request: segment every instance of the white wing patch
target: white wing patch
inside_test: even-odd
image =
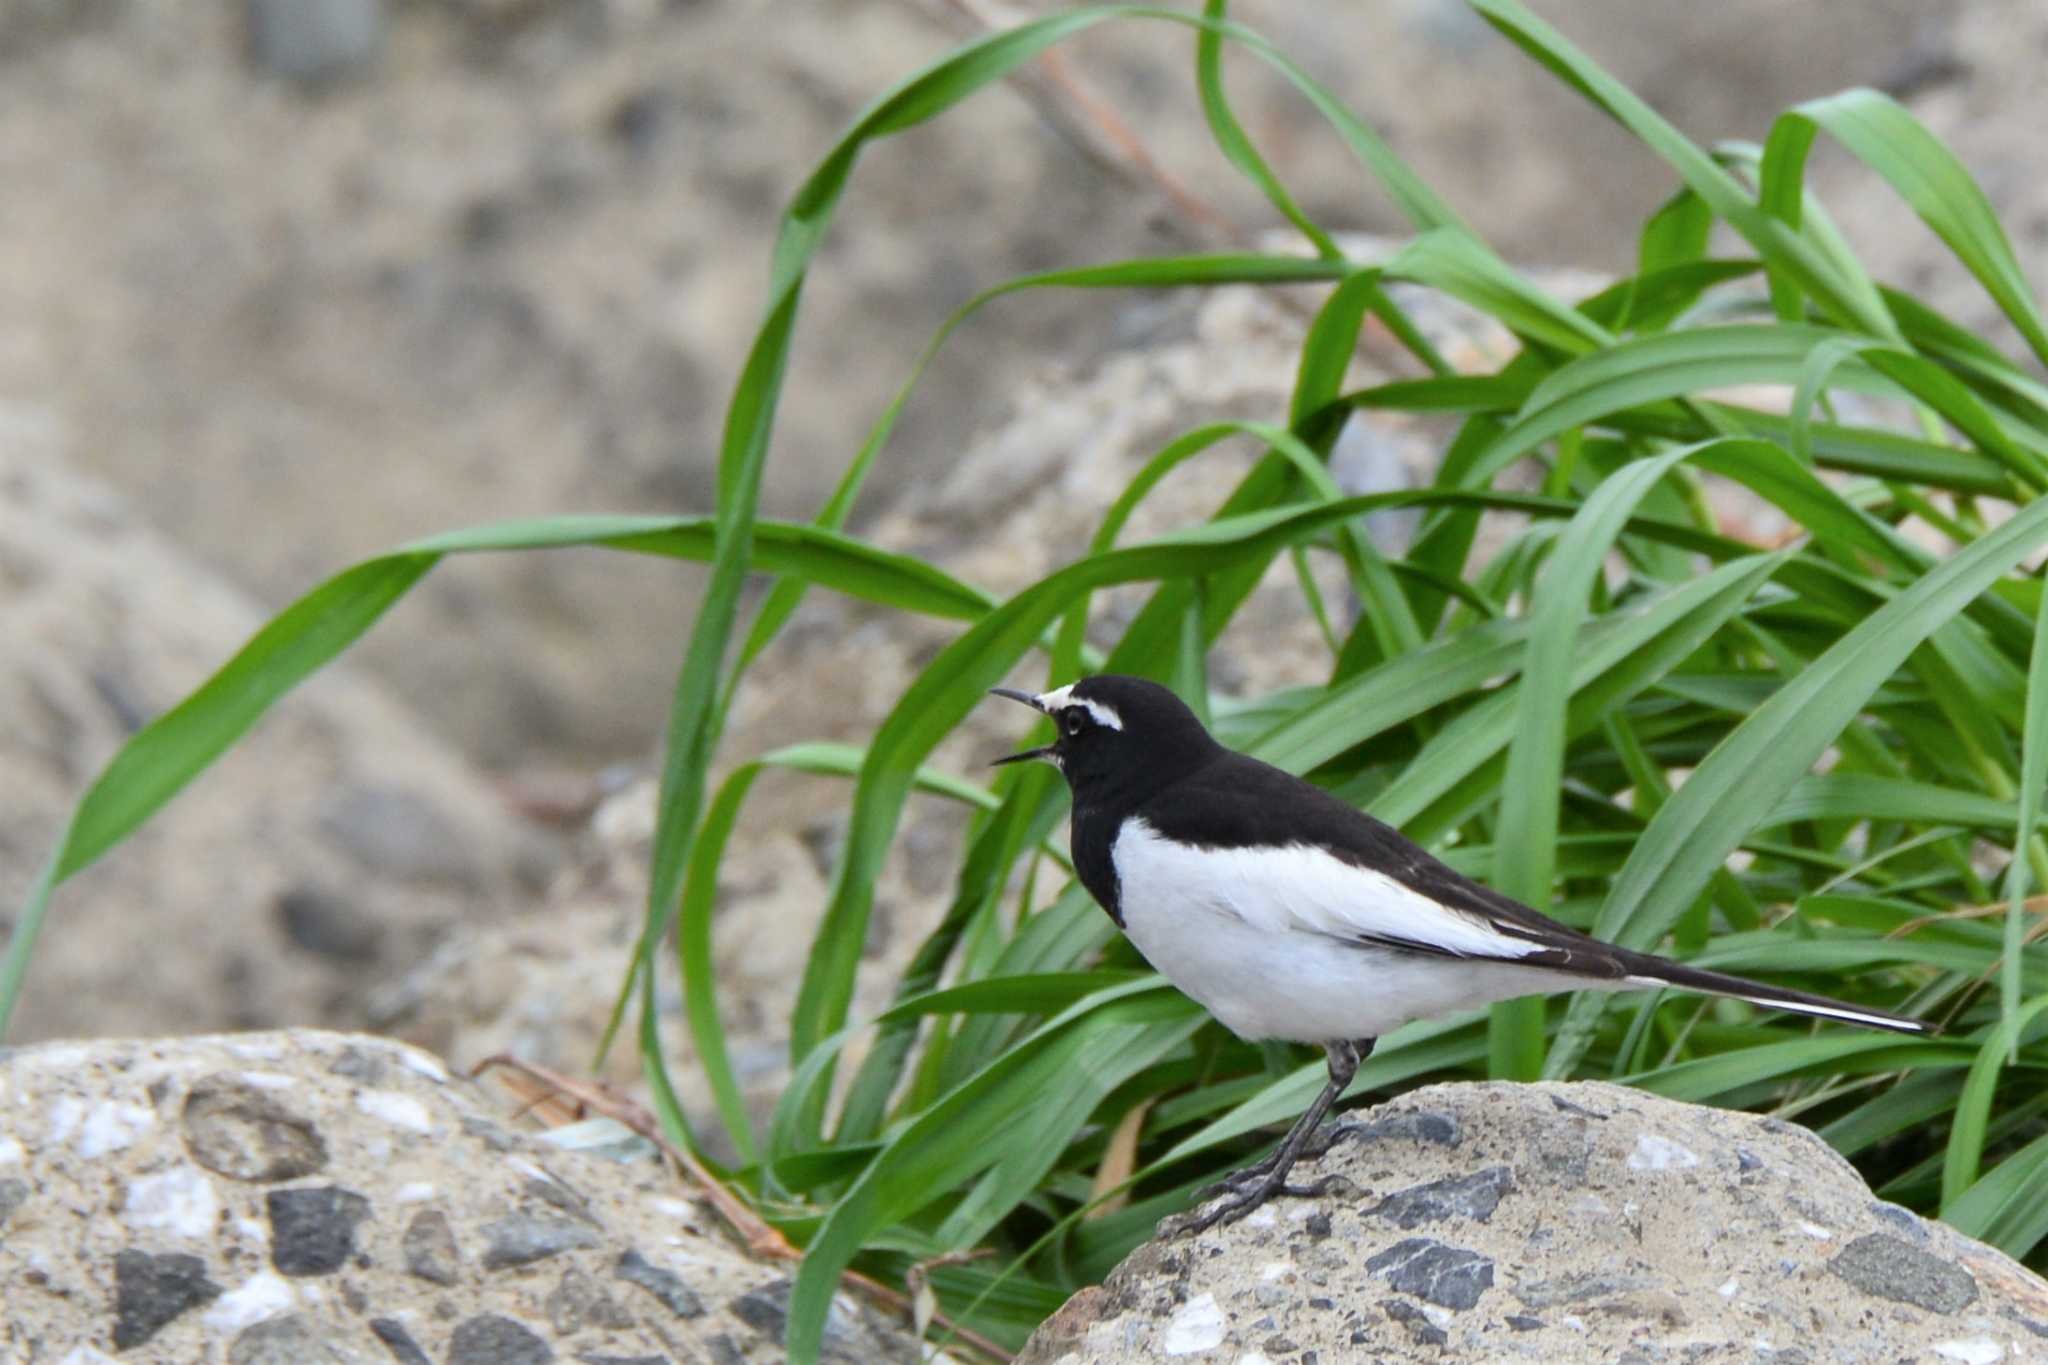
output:
[[[1110,729],[1121,731],[1123,726],[1120,716],[1115,709],[1101,702],[1085,698],[1072,697],[1073,683],[1041,694],[1036,698],[1037,704],[1048,714],[1054,714],[1063,709],[1077,705],[1083,708],[1098,724]]]
[[[1547,945],[1502,933],[1472,915],[1448,908],[1382,873],[1347,863],[1319,848],[1300,844],[1283,848],[1192,848],[1164,839],[1142,819],[1127,820],[1112,854],[1124,886],[1141,885],[1190,907],[1222,912],[1269,933],[1312,932],[1343,940],[1399,941],[1468,958],[1515,960],[1545,951]]]

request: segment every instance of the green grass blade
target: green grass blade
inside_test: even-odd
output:
[[[1989,1031],[1978,1048],[1954,1111],[1941,1174],[1941,1204],[1945,1215],[1978,1180],[1997,1083],[2010,1058],[2016,1060],[2028,1029],[2048,1008],[2048,995],[2034,1000]]]
[[[2048,539],[2048,500],[2023,507],[2012,519],[1956,553],[1865,619],[1774,694],[1713,750],[1654,817],[1629,860],[1612,884],[1595,925],[1596,935],[1635,948],[1651,948],[1707,884],[1708,879],[1800,777],[1921,642]],[[1567,1075],[1583,1053],[1601,1002],[1583,995],[1571,1005],[1571,1017],[1552,1049],[1547,1073]]]
[[[1513,796],[1501,804],[1495,838],[1502,855],[1497,889],[1532,906],[1548,906],[1552,895],[1570,698],[1581,626],[1588,616],[1588,597],[1618,536],[1636,507],[1671,470],[1700,448],[1684,447],[1628,466],[1601,484],[1561,533],[1535,596],[1514,737],[1508,748],[1504,789]],[[1542,1026],[1544,1003],[1539,997],[1494,1005],[1489,1026],[1491,1072],[1496,1078],[1532,1080],[1540,1075],[1546,1043]]]
[[[1196,1006],[1149,978],[1109,988],[1057,1016],[905,1126],[867,1166],[831,1211],[809,1245],[792,1293],[786,1344],[793,1360],[814,1360],[840,1274],[870,1238],[966,1182],[994,1169],[1011,1188],[1030,1189],[1105,1094],[1187,1036],[1201,1021]],[[993,1190],[986,1190],[973,1210],[953,1215],[960,1223],[949,1244],[970,1246],[985,1226],[989,1207],[1003,1203]]]
[[[1803,119],[1823,127],[1852,153],[1884,178],[1977,278],[2043,364],[2048,364],[2048,331],[2025,275],[1991,204],[1963,164],[1900,103],[1884,93],[1864,87],[1803,104],[1779,119],[1780,124]]]
[[[1967,1236],[1978,1238],[2017,1258],[2028,1257],[2048,1234],[2048,1135],[2042,1135],[2010,1156],[1941,1213],[1943,1220]]]

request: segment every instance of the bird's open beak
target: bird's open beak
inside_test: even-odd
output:
[[[999,766],[1016,762],[1050,757],[1054,746],[1048,745],[1023,751],[993,760],[991,766]],[[990,689],[991,694],[1024,704],[1042,712],[1043,708],[1033,694],[1013,689],[999,687]]]

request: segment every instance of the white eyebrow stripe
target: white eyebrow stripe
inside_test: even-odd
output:
[[[1098,724],[1111,729],[1122,731],[1123,727],[1120,716],[1116,710],[1103,703],[1085,698],[1076,698],[1072,696],[1074,684],[1070,684],[1039,695],[1036,699],[1039,706],[1049,714],[1077,705],[1085,709]]]

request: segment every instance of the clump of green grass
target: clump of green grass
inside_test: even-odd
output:
[[[710,562],[712,575],[673,695],[645,929],[618,1019],[636,1014],[647,1073],[671,1137],[696,1149],[655,1040],[651,955],[677,945],[693,1038],[738,1167],[721,1173],[808,1254],[790,1306],[791,1357],[814,1359],[833,1287],[849,1266],[900,1284],[919,1262],[952,1319],[1012,1344],[1076,1287],[1096,1280],[1216,1172],[1242,1160],[1321,1085],[1321,1063],[1243,1046],[1134,961],[1058,860],[1062,787],[1036,766],[1003,770],[987,791],[921,766],[988,688],[1029,660],[1052,681],[1098,667],[1156,676],[1205,701],[1204,652],[1280,556],[1332,557],[1362,608],[1319,679],[1225,723],[1228,741],[1337,789],[1494,884],[1612,940],[1944,1022],[1942,1037],[1907,1041],[1683,997],[1520,1001],[1391,1035],[1357,1076],[1360,1093],[1447,1077],[1606,1077],[1679,1098],[1795,1115],[1856,1162],[1880,1192],[2026,1258],[2048,1238],[2048,962],[2034,944],[2048,857],[2038,826],[2048,761],[2048,600],[2035,567],[2048,543],[2048,331],[1998,222],[1963,166],[1899,104],[1858,89],[1785,112],[1762,146],[1697,147],[1515,0],[1470,0],[1487,21],[1652,149],[1673,171],[1674,195],[1643,227],[1635,271],[1588,299],[1556,299],[1517,274],[1332,94],[1226,15],[1110,5],[1050,16],[963,47],[880,98],[821,163],[783,216],[762,323],[726,414],[716,515],[703,519],[559,518],[453,533],[356,565],[292,605],[186,702],[135,737],[84,798],[8,949],[0,1009],[17,993],[50,888],[128,834],[301,679],[346,647],[447,554],[585,544]],[[1174,25],[1193,32],[1202,111],[1221,150],[1303,236],[1307,256],[1243,254],[1111,262],[1001,283],[961,312],[1012,290],[1322,283],[1289,410],[1263,425],[1202,428],[1166,446],[1111,509],[1090,553],[1004,601],[842,531],[909,383],[811,525],[760,519],[757,496],[806,272],[863,146],[939,115],[1056,43],[1108,22]],[[726,1057],[710,948],[716,869],[751,782],[765,764],[852,780],[847,841],[790,1027],[795,1076],[765,1132],[753,1129]],[[812,585],[962,624],[859,753],[805,746],[750,761],[712,788],[712,759],[734,691]],[[1273,175],[1232,115],[1219,75],[1225,49],[1271,64],[1312,103],[1413,227],[1412,242],[1383,264],[1350,262]],[[1993,297],[2030,355],[2018,361],[1866,272],[1805,186],[1806,153],[1824,133],[1888,182]],[[879,1018],[849,1017],[873,879],[920,782],[975,805],[950,907]],[[1450,415],[1459,425],[1431,487],[1345,499],[1322,467],[1342,420],[1359,408]],[[1140,545],[1115,544],[1130,507],[1177,464],[1248,428],[1269,450],[1210,521]],[[1500,321],[1522,346],[1494,373],[1455,374],[1388,297],[1391,280],[1442,290]],[[1382,321],[1428,376],[1347,393],[1341,380],[1365,317]],[[1736,482],[1796,528],[1777,548],[1725,535],[1701,495],[1705,479]],[[1149,583],[1150,599],[1101,655],[1083,653],[1092,592]],[[1422,531],[1398,562],[1375,550],[1359,519],[1393,505],[1421,509]],[[1876,396],[1911,415],[1904,430],[1843,418],[1834,394]],[[1479,561],[1476,530],[1489,511],[1523,513],[1526,527]],[[1137,1138],[1130,1176],[1099,1182],[1115,1130],[1129,1120]],[[742,631],[739,587],[750,572],[780,580]],[[1790,395],[1778,411],[1726,396],[1760,384]],[[1540,492],[1504,492],[1501,475],[1533,463]],[[836,1063],[854,1036],[868,1045],[849,1076]],[[1066,885],[1040,908],[1029,887]],[[1939,555],[1908,524],[1947,538]],[[1109,1193],[1129,1202],[1084,1218]]]

